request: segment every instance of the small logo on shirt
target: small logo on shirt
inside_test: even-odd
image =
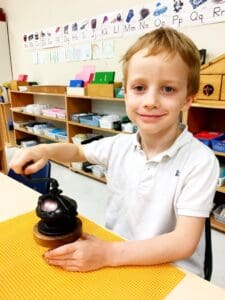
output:
[[[180,171],[178,170],[176,170],[175,176],[179,176],[180,175]]]

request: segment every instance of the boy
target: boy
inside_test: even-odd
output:
[[[219,169],[217,161],[213,153],[204,145],[195,139],[179,122],[180,112],[188,110],[199,88],[199,77],[200,63],[198,50],[189,38],[173,29],[167,28],[161,28],[144,35],[127,51],[123,58],[123,68],[126,99],[126,108],[128,116],[138,126],[138,133],[131,135],[120,134],[116,136],[103,139],[84,146],[68,144],[40,145],[20,151],[11,162],[11,166],[17,173],[23,173],[22,167],[29,161],[33,159],[34,163],[25,169],[26,174],[35,172],[43,166],[49,158],[67,161],[89,161],[96,164],[101,164],[107,168],[107,178],[109,193],[106,217],[106,226],[128,240],[123,242],[105,242],[96,237],[86,234],[80,240],[47,252],[44,257],[48,263],[70,271],[87,271],[94,270],[107,266],[136,265],[150,265],[168,262],[175,262],[180,266],[203,277],[204,254],[205,250],[203,227],[212,207]]]

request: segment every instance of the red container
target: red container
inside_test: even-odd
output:
[[[212,143],[211,141],[223,135],[223,133],[219,132],[214,132],[203,131],[196,133],[194,136],[206,145],[210,147],[211,147]]]

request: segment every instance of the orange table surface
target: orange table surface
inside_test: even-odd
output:
[[[0,299],[69,299],[80,299],[84,300],[93,299],[116,300],[123,299],[164,299],[167,294],[184,278],[185,274],[175,267],[169,264],[141,267],[128,267],[106,268],[99,270],[85,273],[77,272],[67,272],[56,267],[50,266],[43,260],[42,255],[46,250],[35,243],[32,233],[33,226],[37,223],[38,219],[33,211],[1,223],[0,225]],[[84,232],[88,232],[108,241],[116,241],[122,239],[83,217],[80,217],[83,223],[83,228]]]

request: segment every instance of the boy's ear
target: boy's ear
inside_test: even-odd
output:
[[[183,112],[187,111],[190,107],[195,98],[196,95],[190,95],[189,97],[188,95],[183,106],[182,110]]]

